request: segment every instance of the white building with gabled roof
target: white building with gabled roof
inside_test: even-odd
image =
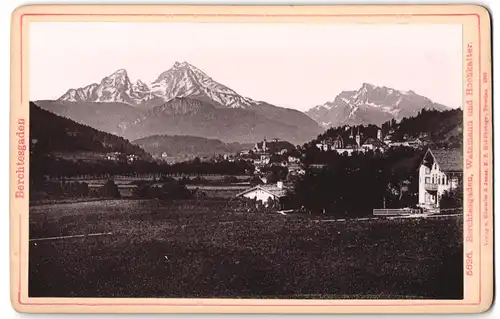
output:
[[[430,210],[439,209],[439,204],[441,197],[445,192],[457,188],[463,181],[463,173],[462,150],[458,149],[440,150],[434,150],[428,149],[423,158],[419,168],[419,186],[418,205],[423,208]]]
[[[250,188],[238,194],[237,196],[255,200],[260,202],[265,205],[272,200],[277,200],[279,201],[287,196],[287,192],[285,186],[284,188],[283,182],[280,181],[275,184],[269,184],[259,185]]]

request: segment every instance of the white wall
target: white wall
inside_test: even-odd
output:
[[[448,191],[457,186],[454,182],[452,186],[451,181],[447,175],[440,170],[439,163],[431,168],[429,174],[426,174],[426,167],[423,165],[420,166],[419,171],[419,192],[418,201],[419,205],[428,205],[429,203],[425,201],[425,194],[428,193],[425,189],[426,179],[427,177],[427,183],[436,184],[438,185],[437,191],[437,195],[438,199],[430,198],[435,200],[437,205],[439,205],[439,199],[445,191]],[[434,192],[428,194],[434,196]]]
[[[255,200],[260,201],[263,203],[267,202],[269,199],[273,199],[275,197],[274,196],[260,189],[257,189],[243,195],[243,197],[249,198],[252,199],[257,199]]]
[[[419,169],[419,187],[418,204],[421,205],[425,205],[425,195],[426,191],[424,187],[425,183],[425,175],[426,177],[425,171],[426,167],[423,165],[421,165]]]

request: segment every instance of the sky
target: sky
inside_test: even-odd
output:
[[[216,81],[229,87],[241,95],[276,105],[305,111],[317,105],[333,100],[342,90],[358,90],[364,82],[401,90],[412,90],[437,102],[452,107],[462,106],[462,25],[440,24],[377,24],[231,23],[131,22],[32,22],[30,26],[29,67],[29,92],[31,100],[57,99],[69,89],[95,83],[119,69],[126,69],[132,83],[139,79],[147,83],[155,80],[160,73],[170,68],[177,61],[185,61],[199,68]]]

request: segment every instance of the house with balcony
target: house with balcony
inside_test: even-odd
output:
[[[435,211],[439,210],[439,204],[441,197],[445,192],[457,188],[463,181],[463,167],[462,150],[458,149],[434,150],[428,149],[423,158],[419,168],[419,183],[418,206],[427,211]]]

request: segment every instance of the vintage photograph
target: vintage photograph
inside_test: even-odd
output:
[[[464,299],[463,53],[462,24],[376,24],[362,23],[110,22],[57,21],[29,23],[29,85],[29,223],[28,296],[68,298],[222,298],[249,299],[413,299],[458,300]]]

